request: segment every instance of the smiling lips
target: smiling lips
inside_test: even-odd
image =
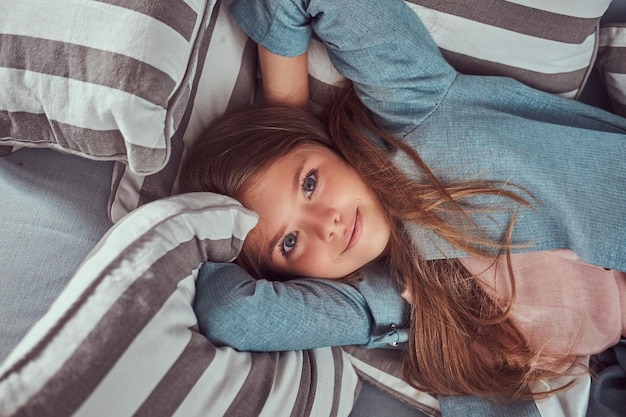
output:
[[[346,246],[342,252],[342,254],[352,248],[358,241],[360,237],[362,230],[362,220],[358,208],[355,215],[355,219],[351,229],[348,234],[348,240]]]

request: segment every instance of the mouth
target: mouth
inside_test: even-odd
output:
[[[357,208],[354,221],[347,235],[347,242],[342,254],[351,249],[358,241],[361,235],[363,224],[362,226],[362,221],[359,210]]]

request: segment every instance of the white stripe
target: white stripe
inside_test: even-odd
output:
[[[548,390],[560,388],[566,383],[571,381],[571,375],[580,374],[574,378],[576,382],[567,389],[543,399],[534,400],[541,417],[585,417],[587,413],[591,383],[590,377],[588,373],[584,373],[580,376],[581,369],[569,369],[573,374],[564,373],[565,376],[557,378],[551,381],[541,381],[534,384],[531,388],[531,392],[544,392]],[[588,365],[588,357],[584,362]]]
[[[127,143],[154,149],[165,149],[164,124],[166,110],[160,106],[120,90],[67,78],[7,68],[0,68],[0,89],[3,93],[0,109],[15,112],[23,111],[29,113],[40,114],[45,113],[48,119],[74,126],[96,130],[119,130]],[[52,96],[54,100],[42,100]]]
[[[202,375],[172,417],[218,417],[223,416],[239,393],[250,371],[252,363],[251,354],[246,352],[238,352],[228,347],[216,348],[216,355],[211,364]]]
[[[106,409],[109,416],[129,416],[133,415],[163,378],[185,349],[192,335],[190,327],[196,324],[196,317],[191,306],[195,292],[195,277],[197,271],[179,284],[177,289],[134,340],[115,364],[108,370],[107,375],[74,415],[76,417],[84,416],[89,417],[100,415],[102,410]],[[143,302],[138,298],[137,303]]]
[[[424,23],[439,46],[444,49],[489,61],[546,74],[555,74],[582,69],[589,66],[594,53],[595,43],[595,33],[588,36],[583,43],[579,44],[564,43],[526,35],[452,15],[431,10],[415,4],[409,4]]]
[[[333,85],[338,85],[346,79],[335,69],[330,60],[327,49],[322,42],[321,42],[313,38],[309,44],[308,53],[308,71],[311,76],[320,81],[326,84]]]
[[[315,360],[317,380],[315,387],[315,393],[311,409],[310,416],[314,417],[319,416],[329,416],[332,409],[335,391],[335,374],[337,370],[333,356],[332,349],[328,347],[313,350],[316,360]],[[341,386],[339,391],[343,394],[344,386]],[[352,387],[346,387],[348,392],[352,392]],[[345,362],[344,366],[349,364]]]
[[[349,354],[348,356],[354,367],[400,395],[431,408],[439,411],[439,404],[436,398],[428,394],[415,389],[402,380],[377,368],[372,366]]]
[[[603,77],[604,75],[605,82],[607,86],[607,91],[610,97],[614,100],[625,105],[626,105],[626,73],[620,73],[604,72]]]
[[[339,393],[339,398],[338,415],[340,416],[349,414],[354,407],[356,399],[356,391],[359,378],[346,353],[342,350],[343,371],[342,380],[342,389]]]
[[[589,18],[594,18],[602,16],[611,2],[611,0],[506,0],[507,2],[559,14],[576,17]]]
[[[185,3],[189,6],[198,14],[202,14],[202,10],[206,7],[207,9],[211,9],[214,7],[215,3],[218,0],[184,0]]]
[[[580,89],[574,89],[576,90],[556,94],[562,97],[570,99],[574,99],[577,98],[579,93],[580,93]]]
[[[289,351],[287,352],[281,352],[278,360],[276,366],[272,388],[263,407],[259,413],[259,417],[267,417],[290,416],[299,393],[299,389],[303,375],[303,353],[300,351]],[[311,375],[316,374],[316,370],[312,370]],[[325,414],[318,414],[321,416]]]
[[[607,26],[600,29],[599,43],[599,47],[626,47],[626,24],[622,24],[622,26]]]
[[[36,0],[0,0],[0,16],[2,16],[2,32],[6,34],[29,36],[76,44],[129,56],[151,65],[166,73],[175,80],[180,78],[186,66],[190,45],[180,34],[164,23],[138,12],[100,2],[79,0],[59,0],[52,2],[43,2]]]

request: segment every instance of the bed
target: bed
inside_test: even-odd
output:
[[[260,100],[255,47],[227,15],[228,0],[173,0],[166,2],[139,0],[135,2],[60,0],[53,3],[0,0],[0,155],[0,192],[2,199],[0,214],[0,416],[356,416],[357,397],[365,382],[424,415],[448,415],[445,403],[402,382],[400,350],[368,350],[355,346],[269,353],[238,352],[230,347],[215,347],[199,333],[192,307],[195,278],[202,262],[234,260],[246,235],[256,222],[256,215],[229,198],[208,193],[177,195],[176,176],[185,151],[216,116]],[[516,1],[481,0],[465,1],[409,0],[410,7],[423,20],[448,60],[462,73],[511,76],[534,87],[572,99],[578,99],[626,116],[626,23],[626,2],[620,0]],[[314,40],[310,47],[310,87],[313,107],[321,106],[342,79],[329,62],[322,44]],[[585,415],[588,382],[569,395],[536,402],[536,410],[542,417]]]

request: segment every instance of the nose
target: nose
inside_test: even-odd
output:
[[[314,234],[324,241],[329,241],[333,239],[337,236],[341,218],[340,213],[337,209],[325,206],[319,207],[313,207],[310,218],[310,226]]]

